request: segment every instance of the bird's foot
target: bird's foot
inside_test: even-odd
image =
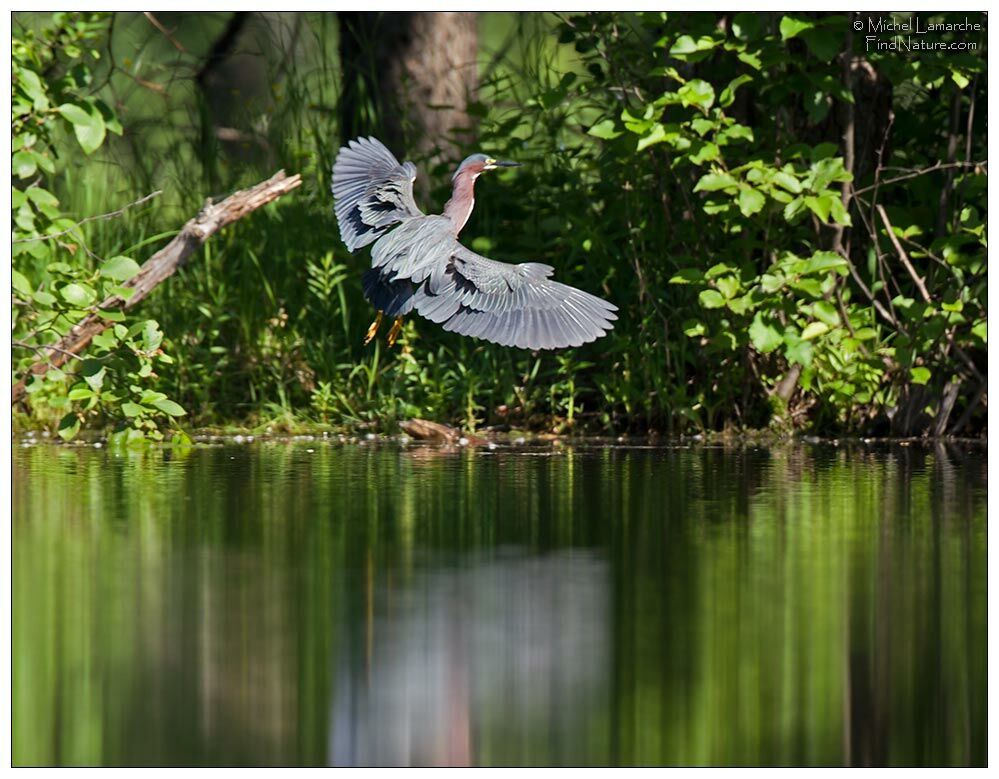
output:
[[[383,311],[378,311],[376,318],[369,327],[363,343],[366,347],[375,337],[382,321],[383,317]]]
[[[394,346],[402,328],[403,320],[402,316],[395,318],[395,319],[387,338],[388,344],[390,347]]]

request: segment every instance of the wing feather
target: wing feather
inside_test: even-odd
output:
[[[454,283],[441,289],[439,295],[456,297],[459,308],[443,325],[444,329],[501,344],[530,349],[554,349],[580,345],[601,337],[613,327],[617,307],[598,297],[551,279],[553,267],[539,263],[507,264],[478,255],[454,240],[447,271]],[[442,308],[430,306],[434,296],[421,289],[414,300],[418,313],[433,312],[436,322]]]
[[[373,137],[353,140],[340,149],[334,164],[331,187],[334,198],[334,208],[343,241],[350,251],[366,246],[381,236],[392,226],[406,219],[423,215],[413,199],[413,184],[417,171],[411,162],[400,163],[384,145]]]

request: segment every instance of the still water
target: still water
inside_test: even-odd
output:
[[[339,765],[984,765],[986,758],[986,455],[982,449],[823,445],[762,449],[548,446],[448,451],[385,444],[347,445],[316,441],[203,447],[180,453],[115,454],[98,449],[15,445],[13,452],[13,761],[22,765],[326,764]]]

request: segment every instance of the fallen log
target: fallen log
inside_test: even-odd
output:
[[[145,262],[138,273],[122,285],[137,290],[126,301],[119,296],[109,297],[100,304],[99,309],[130,309],[147,297],[154,288],[174,273],[179,266],[211,236],[230,224],[298,187],[301,183],[300,175],[287,176],[283,169],[267,180],[245,190],[238,191],[218,203],[208,202],[197,215],[186,223],[174,239]],[[42,375],[52,367],[59,367],[71,357],[82,352],[94,337],[115,323],[91,312],[55,344],[40,346],[38,350],[43,356],[27,370],[29,375]],[[12,404],[16,404],[25,396],[27,376],[12,386]]]
[[[399,426],[404,432],[413,438],[451,445],[459,444],[463,438],[468,445],[481,445],[487,443],[487,440],[469,434],[465,434],[455,428],[439,423],[417,418],[400,422]]]

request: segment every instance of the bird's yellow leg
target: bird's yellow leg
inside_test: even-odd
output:
[[[383,312],[379,310],[375,319],[369,327],[363,345],[368,345],[373,340],[376,335],[383,318]]]
[[[395,319],[387,338],[389,347],[394,346],[402,327],[404,317],[400,316]]]

